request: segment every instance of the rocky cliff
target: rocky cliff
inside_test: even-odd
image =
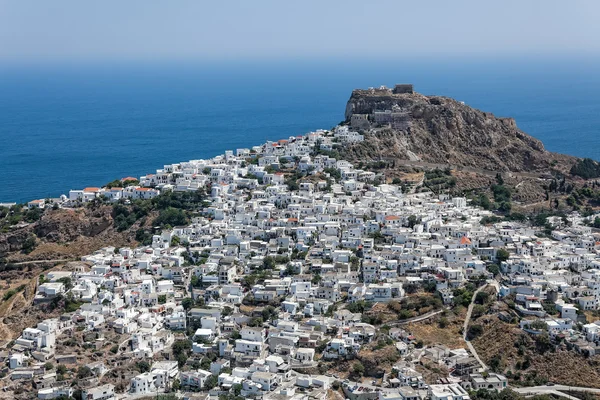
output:
[[[76,259],[83,255],[88,254],[102,247],[112,245],[131,245],[135,243],[135,231],[139,226],[138,222],[129,229],[119,232],[115,227],[111,206],[103,205],[93,208],[88,207],[75,209],[48,210],[38,221],[16,229],[12,229],[5,233],[0,233],[0,260],[6,257],[12,262],[72,258]],[[25,242],[30,238],[34,238],[36,245],[34,250],[29,255],[22,252]]]
[[[427,96],[417,93],[395,94],[389,89],[354,90],[346,106],[345,120],[368,135],[363,143],[349,146],[350,157],[357,160],[384,158],[390,158],[456,165],[495,171],[532,172],[548,172],[552,169],[567,173],[577,158],[546,151],[542,142],[519,130],[514,119],[497,117],[490,113],[481,111],[450,98],[438,96]]]

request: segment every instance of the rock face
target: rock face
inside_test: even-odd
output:
[[[11,253],[20,251],[28,238],[35,237],[38,245],[43,243],[59,245],[49,249],[43,254],[43,258],[62,258],[66,256],[80,256],[108,245],[115,244],[125,245],[135,237],[135,231],[140,225],[136,224],[130,229],[121,233],[115,229],[111,206],[104,205],[93,209],[88,208],[49,210],[43,215],[41,219],[24,227],[0,234],[0,259]]]
[[[498,118],[492,114],[475,109],[450,98],[437,96],[427,96],[417,93],[397,94],[388,89],[371,89],[367,90],[354,90],[347,104],[345,113],[346,121],[363,131],[367,136],[365,142],[349,147],[353,159],[370,159],[381,157],[418,160],[431,163],[441,163],[497,171],[530,172],[543,172],[556,167],[568,170],[577,159],[573,157],[552,153],[545,150],[542,142],[526,134],[517,128],[516,123],[513,118]]]

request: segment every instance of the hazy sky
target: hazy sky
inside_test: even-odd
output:
[[[291,0],[197,1],[115,0],[86,1],[82,0],[0,0],[0,59],[7,61],[126,59],[245,59],[264,58],[277,59],[355,56],[396,57],[403,52],[412,55],[516,55],[600,54],[600,0],[579,1],[531,0],[460,0],[416,1],[339,0],[333,1]]]

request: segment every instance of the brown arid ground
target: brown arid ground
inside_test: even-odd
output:
[[[388,308],[387,303],[375,303],[370,310],[365,313],[368,315],[376,315],[380,316],[383,324],[387,322],[394,321],[398,319],[397,314]]]
[[[345,398],[345,396],[341,388],[337,390],[332,389],[328,389],[327,391],[327,395],[326,399],[329,400],[344,400]]]
[[[426,359],[422,359],[420,363],[415,365],[415,369],[422,374],[425,382],[429,384],[433,384],[437,383],[439,379],[446,378],[448,377],[448,370],[445,366],[429,361]]]
[[[466,348],[462,337],[461,330],[466,314],[466,310],[463,306],[456,311],[448,311],[429,319],[415,323],[406,324],[406,329],[416,337],[417,341],[421,341],[427,346],[439,344],[444,345],[451,349],[462,348]]]
[[[364,312],[365,316],[370,318],[377,317],[383,325],[389,322],[398,322],[404,319],[417,317],[439,309],[441,302],[435,302],[437,298],[433,293],[421,292],[410,294],[403,298],[400,302],[396,301],[392,301],[388,303],[376,303],[368,310]],[[403,319],[401,313],[405,313]]]
[[[584,314],[588,323],[593,323],[600,320],[600,310],[589,310],[587,311],[583,311]]]
[[[247,315],[251,315],[255,308],[255,307],[242,304],[239,307],[239,309],[241,313]]]
[[[384,373],[389,373],[393,365],[400,359],[400,355],[393,343],[387,344],[374,340],[376,341],[362,347],[355,359],[350,360],[322,361],[320,369],[332,374],[336,376],[338,380],[351,379],[357,381],[361,381],[370,382],[381,379]],[[353,373],[356,364],[361,364],[364,368],[364,372],[363,376]]]
[[[41,268],[28,268],[24,267],[22,271],[5,271],[0,274],[0,345],[5,345],[12,340],[18,337],[24,328],[30,326],[30,323],[36,324],[38,319],[43,320],[44,313],[32,307],[33,298],[35,294],[37,279],[42,270]],[[3,300],[4,296],[10,289],[18,292],[7,300]]]
[[[136,246],[135,234],[140,227],[149,229],[158,212],[151,212],[147,217],[137,221],[127,229],[121,232],[116,229],[112,215],[112,206],[102,205],[95,208],[84,207],[76,209],[47,210],[39,221],[4,233],[0,233],[0,261],[3,257],[6,262],[15,263],[39,260],[76,260],[85,255],[107,246]],[[29,254],[21,251],[21,244],[29,237],[36,237],[36,246]],[[143,221],[144,225],[140,225]]]
[[[436,317],[423,321],[408,325],[407,328],[417,339],[423,341],[424,345],[429,346],[439,344],[446,346],[451,349],[465,348],[465,343],[462,339],[460,331],[463,323],[458,320],[449,323],[445,328],[440,325],[440,320],[445,317],[436,316]]]
[[[385,372],[390,372],[393,365],[400,359],[400,355],[395,346],[395,343],[386,344],[380,341],[375,341],[362,347],[357,356],[357,360],[365,367],[365,376],[377,378],[381,378]]]
[[[484,327],[483,334],[473,340],[473,344],[479,355],[488,365],[493,364],[493,360],[499,364],[498,371],[507,374],[512,385],[530,385],[548,381],[557,384],[600,388],[600,355],[587,358],[562,346],[555,350],[550,350],[543,353],[536,349],[536,344],[531,337],[516,326],[501,321],[494,315],[486,315],[478,319],[477,323]]]
[[[51,268],[45,268],[41,267],[37,264],[30,264],[24,265],[17,270],[6,271],[0,272],[0,346],[2,346],[19,337],[25,327],[35,327],[38,323],[48,318],[58,317],[61,314],[59,310],[50,311],[46,306],[33,304],[33,299],[35,295],[38,278],[41,274],[45,274],[49,271],[68,270],[72,270],[78,263],[68,263],[64,265],[60,264]],[[9,300],[3,300],[4,295],[11,289],[18,291]]]

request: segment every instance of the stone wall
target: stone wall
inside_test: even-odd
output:
[[[414,93],[413,86],[412,84],[396,84],[393,90],[394,95],[395,94],[403,94],[410,93],[410,94]]]

